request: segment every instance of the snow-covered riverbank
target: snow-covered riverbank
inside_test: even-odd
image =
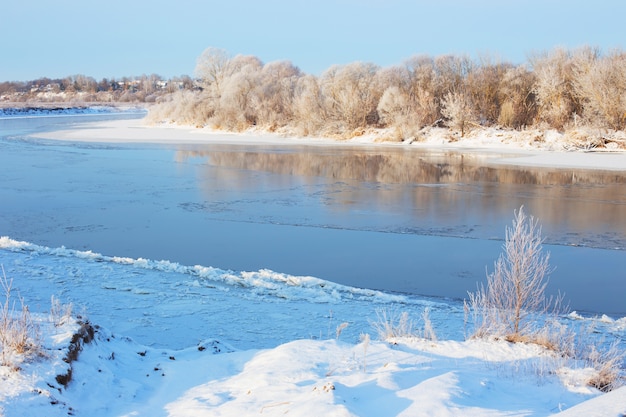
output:
[[[196,144],[209,143],[268,144],[295,144],[315,146],[333,145],[360,146],[375,146],[417,148],[439,150],[455,150],[460,152],[484,154],[491,163],[529,166],[562,167],[626,171],[626,152],[616,149],[612,151],[605,149],[593,151],[563,147],[557,132],[543,132],[541,144],[537,144],[537,132],[528,132],[500,131],[493,129],[477,130],[461,140],[453,140],[448,129],[433,129],[423,141],[415,142],[379,142],[376,135],[364,135],[348,140],[308,137],[292,137],[262,132],[231,133],[227,132],[173,125],[147,126],[142,119],[108,121],[86,125],[81,129],[75,129],[40,133],[35,136],[48,139],[89,142],[124,143]]]

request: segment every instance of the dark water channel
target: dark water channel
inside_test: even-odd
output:
[[[444,297],[465,297],[467,290],[474,290],[500,253],[505,227],[511,223],[514,211],[521,206],[540,220],[553,267],[549,291],[562,291],[574,310],[625,316],[626,310],[626,172],[510,167],[491,165],[488,155],[378,147],[234,145],[173,146],[100,144],[59,142],[28,138],[30,132],[71,127],[75,123],[107,118],[106,116],[0,119],[0,235],[53,247],[61,246],[113,255],[159,259],[238,270],[268,269],[298,275],[310,275],[353,286]]]

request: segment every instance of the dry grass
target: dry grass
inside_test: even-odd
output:
[[[12,362],[16,355],[26,356],[27,357],[40,354],[42,345],[39,326],[36,324],[22,298],[18,296],[16,301],[13,292],[13,281],[7,278],[3,266],[0,280],[0,284],[4,293],[4,301],[0,310],[0,346],[1,352],[0,359],[1,365],[14,365]]]
[[[426,307],[420,319],[423,323],[423,328],[419,329],[415,322],[412,320],[407,312],[398,312],[385,309],[376,310],[377,319],[371,323],[377,335],[379,340],[386,340],[398,338],[422,338],[433,341],[437,340],[436,334],[429,315],[430,309]]]
[[[397,313],[399,312],[393,312],[386,309],[380,309],[376,311],[377,320],[371,323],[380,340],[388,340],[393,338],[412,337],[417,337],[417,331],[414,323],[410,318],[407,312]]]
[[[73,306],[71,303],[66,304],[62,304],[58,298],[51,296],[50,321],[56,327],[61,326],[72,320]]]

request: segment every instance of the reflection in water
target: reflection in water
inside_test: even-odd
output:
[[[344,180],[349,179],[364,182],[397,183],[454,183],[471,181],[515,184],[553,185],[626,183],[626,177],[622,172],[590,170],[582,171],[578,170],[510,167],[504,166],[492,167],[487,165],[489,157],[478,154],[463,154],[453,151],[441,152],[398,149],[372,150],[364,150],[360,148],[333,148],[329,150],[312,147],[292,147],[287,151],[283,148],[269,148],[259,151],[232,151],[232,145],[221,151],[218,145],[213,150],[178,150],[176,158],[179,162],[194,158],[208,158],[213,165],[283,174],[325,177]]]
[[[346,213],[346,217],[327,226],[392,232],[480,238],[502,238],[505,224],[510,224],[514,209],[522,205],[541,221],[548,243],[567,244],[616,249],[626,249],[626,173],[608,171],[496,166],[488,164],[490,156],[473,153],[464,155],[453,151],[440,152],[412,150],[334,147],[269,147],[233,150],[233,146],[225,147],[213,145],[209,148],[180,150],[176,154],[177,161],[195,161],[205,165],[202,184],[207,194],[218,184],[238,192],[295,187],[294,192],[321,199],[327,210]],[[293,217],[292,223],[317,225],[327,220],[322,215],[318,220],[307,213],[306,218]],[[278,175],[268,175],[251,182],[245,171],[261,172]]]

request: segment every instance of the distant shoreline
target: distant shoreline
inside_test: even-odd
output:
[[[18,109],[22,110],[27,109],[63,109],[67,110],[79,108],[102,107],[127,108],[131,107],[140,108],[145,108],[149,107],[149,104],[142,102],[106,102],[102,101],[94,102],[78,102],[56,101],[49,102],[31,101],[18,102],[6,101],[0,101],[0,109]]]

